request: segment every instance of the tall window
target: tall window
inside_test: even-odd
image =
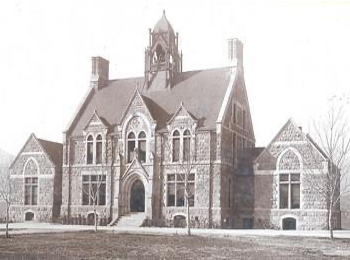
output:
[[[93,162],[93,139],[92,135],[89,135],[87,139],[87,164],[92,164]]]
[[[38,179],[37,177],[33,177],[31,178],[25,178],[25,199],[24,204],[27,205],[37,205],[38,191]]]
[[[96,164],[101,164],[102,162],[102,136],[100,135],[98,135],[96,139]]]
[[[300,207],[300,174],[298,173],[281,173],[279,176],[279,188],[280,208],[283,209],[299,209]]]
[[[145,162],[146,160],[146,135],[143,131],[139,133],[138,138],[138,158],[140,162]]]
[[[187,130],[184,132],[183,141],[183,160],[185,161],[189,161],[190,159],[190,144],[191,136],[189,130]]]
[[[94,205],[94,201],[95,201],[95,205],[105,205],[106,203],[106,176],[102,175],[83,175],[82,184],[83,189],[82,192],[82,204],[85,205]]]
[[[135,134],[132,132],[131,131],[128,135],[127,145],[128,147],[128,156],[127,161],[130,162],[134,159],[134,154],[136,146],[136,141]]]
[[[172,142],[173,142],[172,153],[173,157],[172,155],[173,162],[178,162],[180,158],[180,134],[178,130],[175,130],[173,134],[173,138]]]
[[[185,206],[185,188],[186,178],[185,174],[168,174],[167,177],[167,206],[176,206],[180,207]],[[188,177],[187,186],[188,184],[187,189],[189,196],[189,206],[194,206],[195,190],[195,174],[189,174]]]

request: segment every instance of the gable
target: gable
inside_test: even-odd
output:
[[[96,110],[94,110],[94,112],[92,116],[87,124],[84,129],[85,132],[95,132],[107,130],[107,121],[105,124],[104,120],[101,119]]]
[[[314,144],[308,139],[306,134],[301,131],[298,126],[294,123],[292,119],[289,119],[287,122],[264,150],[258,157],[255,161],[258,165],[258,170],[275,170],[278,158],[283,152],[289,149],[293,149],[299,153],[301,157],[302,161],[302,165],[306,168],[311,168],[318,169],[323,168],[323,164],[326,160]],[[286,157],[281,158],[283,164],[287,160],[285,165],[295,165],[295,167],[300,167],[299,162],[296,157],[294,153],[287,151],[285,155],[291,155]]]
[[[168,131],[173,128],[177,127],[181,129],[188,128],[192,128],[192,130],[193,132],[196,128],[197,124],[197,120],[184,106],[182,102],[181,102],[180,106],[177,110],[173,116],[167,123]]]
[[[62,144],[52,142],[36,138],[36,136],[32,133],[12,163],[9,169],[13,169],[17,164],[23,165],[21,166],[22,168],[25,162],[26,164],[29,160],[31,158],[35,159],[39,164],[39,166],[58,167],[62,167]],[[44,169],[43,172],[47,172]]]
[[[136,90],[127,108],[124,113],[123,117],[121,118],[120,125],[125,124],[128,118],[132,117],[137,114],[141,114],[145,116],[147,119],[149,123],[154,123],[155,121],[151,113],[138,90]]]

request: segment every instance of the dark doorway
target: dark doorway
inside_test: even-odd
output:
[[[95,223],[95,217],[94,213],[89,213],[87,217],[87,225],[94,225]],[[98,215],[96,215],[96,219],[98,223]]]
[[[28,213],[25,213],[25,221],[33,221],[34,219],[34,213],[30,212],[26,212]]]
[[[136,180],[132,185],[130,195],[130,211],[133,212],[144,212],[145,210],[145,191],[143,183],[139,180]]]
[[[181,215],[176,215],[174,218],[174,227],[177,227],[182,228],[186,227],[186,217]]]
[[[284,218],[282,222],[282,229],[285,230],[296,230],[296,219],[294,218]]]

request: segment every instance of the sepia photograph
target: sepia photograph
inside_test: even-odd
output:
[[[147,0],[143,1],[81,0],[5,0],[0,5],[0,67],[2,81],[0,89],[0,259],[16,260],[61,259],[255,259],[260,260],[283,259],[350,259],[350,1],[203,1]]]

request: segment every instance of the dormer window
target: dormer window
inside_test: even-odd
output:
[[[173,134],[172,141],[173,146],[172,149],[172,156],[173,162],[178,162],[180,158],[180,134],[178,130],[175,130]]]
[[[138,158],[140,162],[145,162],[146,160],[146,135],[143,131],[139,133],[138,138]]]
[[[87,139],[87,164],[93,164],[93,145],[94,141],[93,140],[93,136],[91,135],[89,135]]]
[[[190,159],[190,145],[191,135],[189,130],[185,130],[183,136],[183,160],[185,161],[189,161]]]
[[[134,154],[136,146],[135,143],[136,140],[135,135],[133,132],[131,132],[128,134],[127,141],[128,153],[127,162],[130,163],[134,158]]]
[[[96,164],[101,164],[102,162],[102,136],[100,135],[98,135],[96,139]]]

